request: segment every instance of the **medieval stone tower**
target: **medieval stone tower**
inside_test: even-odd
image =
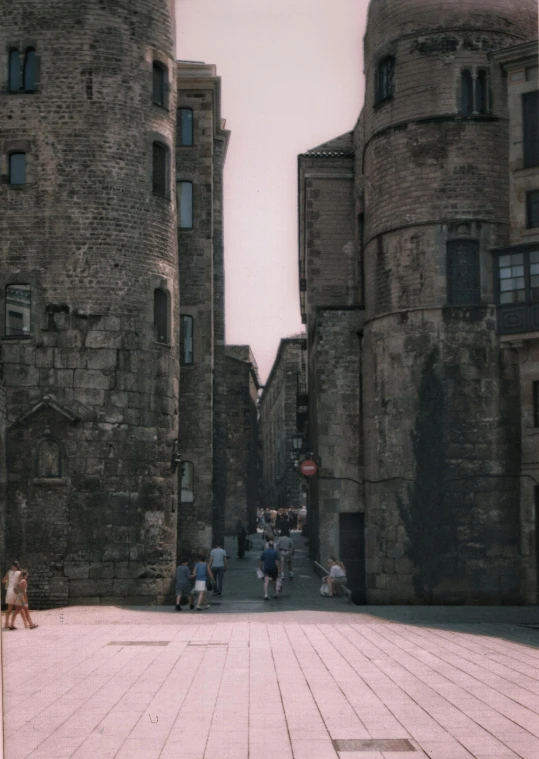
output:
[[[535,0],[461,0],[447,3],[433,0],[372,0],[365,40],[366,102],[355,132],[357,210],[360,214],[365,321],[362,343],[367,589],[371,602],[400,602],[428,595],[452,601],[519,602],[518,509],[519,493],[519,398],[515,364],[510,352],[503,351],[497,338],[492,249],[508,244],[509,197],[507,108],[500,66],[491,65],[489,52],[536,38],[537,9]],[[409,563],[401,558],[404,529],[415,546],[418,562],[433,569],[421,578],[423,588],[413,587]],[[437,558],[429,555],[434,544],[445,555],[441,572],[436,573]],[[405,516],[408,506],[416,513],[408,524]],[[376,585],[369,589],[369,577],[376,578]]]
[[[0,208],[0,327],[7,406],[7,485],[6,552],[22,559],[33,577],[33,603],[43,607],[75,602],[131,599],[136,602],[161,600],[168,594],[175,561],[177,480],[174,461],[178,431],[178,269],[174,163],[176,94],[174,7],[173,0],[22,0],[16,3],[0,0]]]

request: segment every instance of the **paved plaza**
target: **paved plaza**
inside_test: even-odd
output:
[[[345,599],[323,599],[300,537],[296,536],[299,549],[294,579],[286,582],[282,598],[263,602],[262,585],[255,574],[261,538],[245,560],[235,559],[233,542],[226,544],[232,557],[222,596],[205,612],[176,611],[172,608],[73,607],[33,613],[38,629],[3,633],[4,711],[4,756],[8,759],[339,759],[471,759],[539,759],[539,615],[537,607],[506,608],[422,607],[355,607]]]

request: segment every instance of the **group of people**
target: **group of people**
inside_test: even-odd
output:
[[[306,526],[307,514],[305,507],[298,509],[291,508],[267,509],[258,508],[257,514],[258,528],[267,535],[268,524],[274,532],[273,537],[284,529],[289,531],[297,529],[301,531]]]
[[[15,560],[11,564],[11,569],[7,572],[2,581],[6,588],[6,601],[7,609],[4,630],[17,630],[15,623],[16,619],[20,613],[25,628],[30,629],[34,629],[39,626],[33,623],[29,611],[29,605],[27,593],[28,581],[28,571],[24,569],[21,570],[19,562]]]
[[[176,611],[182,611],[182,605],[188,604],[190,609],[199,611],[208,609],[207,592],[212,589],[215,596],[222,596],[224,575],[227,569],[228,555],[221,542],[217,541],[208,556],[205,552],[199,552],[198,560],[190,570],[188,558],[183,559],[177,568],[176,575]],[[197,604],[194,603],[195,593],[197,597]]]

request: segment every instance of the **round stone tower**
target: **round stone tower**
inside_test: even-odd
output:
[[[34,603],[42,607],[87,600],[94,603],[130,598],[134,602],[160,601],[168,595],[175,562],[177,475],[174,462],[178,398],[178,270],[174,164],[175,106],[175,30],[173,0],[22,0],[16,4],[0,0],[0,156],[2,180],[0,187],[0,308],[3,372],[7,398],[8,499],[5,552],[30,568]]]
[[[374,603],[396,603],[428,599],[440,602],[519,602],[518,510],[519,476],[519,402],[515,368],[497,340],[490,249],[507,244],[509,230],[507,105],[500,67],[490,61],[489,52],[536,37],[537,11],[536,1],[472,0],[444,3],[434,0],[371,0],[365,43],[366,102],[361,123],[365,214],[364,255],[366,323],[363,344],[366,474],[367,576],[373,579],[366,598]]]

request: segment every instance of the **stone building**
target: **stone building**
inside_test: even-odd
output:
[[[227,474],[225,520],[225,530],[227,535],[235,535],[236,520],[241,519],[252,533],[256,528],[256,511],[259,504],[258,496],[259,474],[258,396],[260,385],[256,361],[250,347],[245,345],[226,345],[226,368]]]
[[[366,90],[364,106],[354,130],[299,156],[299,273],[302,316],[308,333],[309,443],[320,463],[319,476],[310,480],[309,504],[312,554],[325,561],[330,553],[341,554],[357,597],[371,603],[441,602],[448,603],[536,603],[537,595],[536,513],[534,506],[537,466],[534,408],[536,386],[534,280],[537,243],[538,140],[536,47],[537,4],[528,0],[509,5],[502,0],[464,0],[458,4],[427,0],[371,0],[364,49]]]
[[[178,548],[183,553],[211,546],[213,532],[223,537],[226,494],[226,374],[224,308],[223,210],[223,170],[230,133],[225,129],[221,114],[221,81],[214,65],[192,62],[177,62],[178,115],[176,163],[178,218],[179,272],[181,288],[180,329],[180,357],[181,371],[179,452],[182,460],[182,472],[178,518]]]
[[[305,494],[302,488],[302,477],[297,466],[299,452],[304,446],[304,425],[306,418],[306,345],[305,334],[281,339],[274,363],[259,402],[261,448],[261,477],[260,496],[261,504],[264,508],[275,509],[292,506],[297,508],[305,502]]]

